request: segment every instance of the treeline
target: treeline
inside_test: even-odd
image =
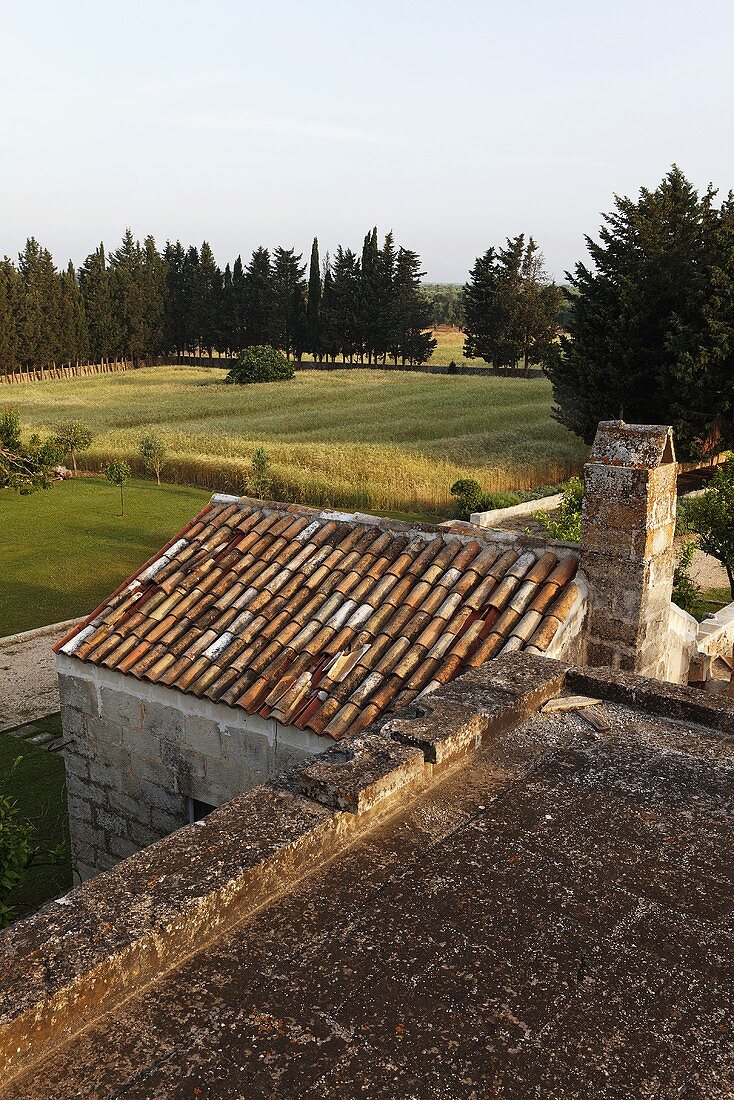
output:
[[[321,264],[318,241],[314,240],[308,269],[294,249],[258,247],[246,266],[240,257],[221,270],[207,241],[198,247],[168,242],[161,253],[150,235],[141,244],[128,229],[119,247],[109,253],[102,243],[76,271],[71,261],[66,269],[57,270],[50,252],[30,237],[16,264],[6,257],[0,264],[0,372],[71,363],[130,359],[137,363],[149,357],[190,352],[236,353],[246,346],[269,344],[298,359],[308,352],[320,361],[340,358],[372,364],[390,361],[406,365],[426,362],[436,345],[430,334],[431,310],[420,290],[421,265],[418,253],[397,245],[390,231],[380,245],[376,227],[366,235],[360,253],[341,246]]]

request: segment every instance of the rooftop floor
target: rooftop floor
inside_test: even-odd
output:
[[[484,749],[301,882],[60,1048],[2,1093],[10,1100],[71,1097],[382,1097],[421,1098],[731,1097],[734,1089],[731,825],[734,808],[734,745],[724,735],[608,702],[599,706],[610,728],[598,734],[579,713],[538,714],[486,745]]]

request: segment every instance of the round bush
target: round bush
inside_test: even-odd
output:
[[[271,346],[263,345],[258,345],[245,348],[241,353],[236,364],[232,367],[227,376],[226,382],[242,384],[288,380],[294,378],[294,371],[293,364],[280,352]]]

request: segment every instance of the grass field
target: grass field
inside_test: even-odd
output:
[[[0,790],[16,802],[21,818],[31,822],[34,828],[33,844],[42,850],[36,864],[29,869],[25,883],[7,898],[7,903],[15,909],[15,915],[19,917],[31,912],[46,901],[71,887],[71,869],[68,848],[68,821],[66,809],[64,763],[60,755],[51,753],[6,734],[0,734]],[[52,862],[45,853],[60,846],[64,849]],[[59,723],[56,715],[49,723]],[[20,760],[14,768],[13,763],[19,756]]]
[[[488,365],[483,359],[467,358],[463,355],[464,333],[455,329],[441,329],[433,331],[433,335],[437,342],[436,347],[428,364],[447,365],[453,360],[458,364],[487,367]],[[312,360],[312,356],[307,354],[303,356],[304,360]]]
[[[248,387],[224,386],[224,370],[196,367],[161,367],[95,378],[16,385],[9,394],[26,427],[48,432],[62,418],[79,417],[97,434],[92,449],[82,456],[82,466],[95,472],[112,457],[126,457],[137,473],[143,473],[136,453],[142,435],[153,429],[165,438],[172,456],[163,477],[169,481],[227,491],[245,492],[253,449],[265,446],[273,461],[273,495],[298,502],[381,511],[447,515],[451,507],[450,486],[460,476],[474,476],[486,490],[556,484],[580,468],[585,450],[573,436],[550,418],[551,394],[547,380],[452,377],[385,372],[378,370],[307,372],[289,382]]]
[[[54,484],[49,490],[24,497],[6,490],[0,491],[0,637],[88,613],[125,578],[157,550],[201,508],[210,495],[202,490],[132,481],[126,491],[126,516],[119,517],[119,492],[100,478],[82,478]]]

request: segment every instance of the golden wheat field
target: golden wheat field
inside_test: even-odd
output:
[[[142,436],[152,431],[162,436],[169,450],[163,480],[225,491],[246,492],[251,474],[250,456],[256,447],[265,447],[272,461],[272,494],[280,499],[354,509],[436,515],[447,514],[451,507],[450,486],[458,477],[474,476],[486,490],[532,487],[556,483],[579,470],[585,451],[579,441],[551,418],[551,386],[544,380],[423,375],[374,369],[302,373],[289,382],[244,386],[225,385],[223,369],[195,367],[157,367],[106,376],[15,385],[5,393],[18,408],[25,429],[47,433],[62,419],[79,418],[96,433],[92,448],[80,456],[80,468],[96,472],[113,457],[125,458],[137,475],[143,472],[138,450]]]

